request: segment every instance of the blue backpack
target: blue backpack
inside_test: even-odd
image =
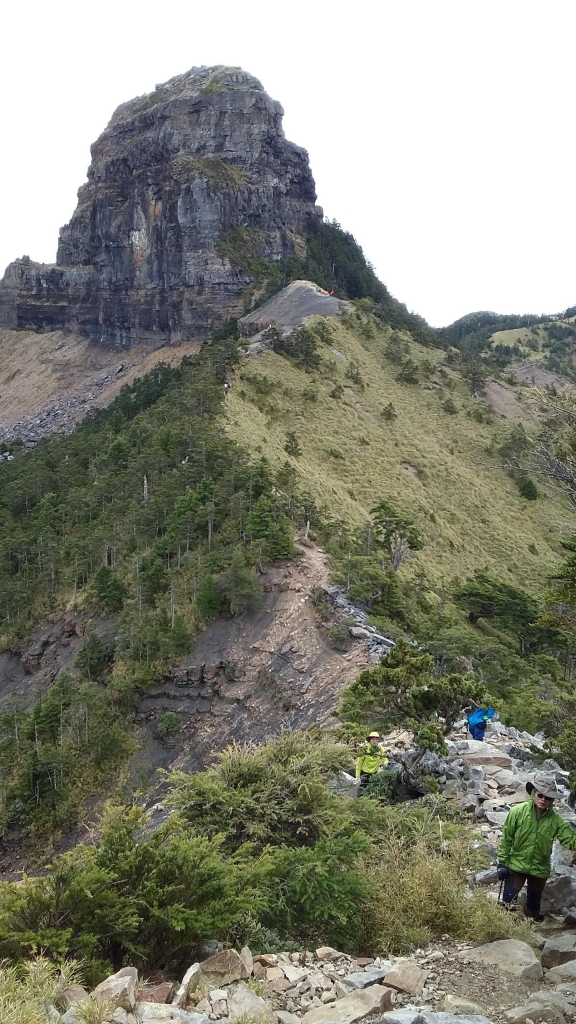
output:
[[[494,709],[491,707],[487,709],[478,708],[469,714],[467,719],[469,726],[475,726],[480,724],[486,719],[490,719],[494,717],[495,713]]]

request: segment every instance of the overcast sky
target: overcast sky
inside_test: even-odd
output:
[[[2,17],[0,176],[3,212],[0,240],[0,270],[23,253],[38,261],[54,261],[59,227],[70,219],[90,158],[89,147],[104,128],[117,105],[196,65],[236,64],[259,77],[267,91],[284,106],[286,136],[307,149],[324,213],[352,232],[390,291],[437,327],[479,308],[506,312],[556,312],[576,303],[576,217],[574,156],[576,3],[572,0],[356,0],[352,3],[299,0],[274,4],[269,0],[44,0],[5,0]]]

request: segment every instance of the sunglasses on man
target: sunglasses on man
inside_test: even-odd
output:
[[[537,797],[550,803],[552,803],[554,798],[552,798],[541,793],[537,792],[536,795]]]

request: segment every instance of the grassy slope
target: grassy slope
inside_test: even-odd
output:
[[[366,521],[371,505],[385,497],[414,515],[427,544],[413,565],[423,566],[435,585],[456,576],[464,577],[480,566],[530,588],[540,588],[558,554],[558,538],[568,517],[568,503],[560,493],[550,489],[536,502],[526,502],[509,476],[499,466],[499,457],[485,451],[492,441],[505,438],[511,423],[494,412],[490,424],[470,419],[465,413],[488,405],[469,397],[467,383],[455,377],[453,396],[459,414],[449,415],[440,406],[450,391],[397,383],[398,367],[385,358],[386,330],[376,330],[368,341],[355,330],[335,322],[333,345],[346,359],[339,358],[325,345],[320,346],[324,362],[322,371],[308,374],[273,352],[244,361],[226,403],[230,433],[247,448],[267,456],[274,467],[288,459],[284,449],[287,430],[295,430],[303,455],[291,460],[302,481],[335,516],[360,525]],[[366,387],[363,391],[344,376],[350,360],[358,361]],[[441,362],[444,354],[412,344],[412,358]],[[399,416],[390,423],[381,416],[381,409],[391,401]],[[328,397],[336,380],[346,387],[341,400]],[[316,401],[307,400],[301,393],[315,383],[319,393]],[[528,550],[530,543],[537,547],[537,555]]]

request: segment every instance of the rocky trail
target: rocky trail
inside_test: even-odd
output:
[[[217,943],[208,944],[204,959],[191,965],[180,982],[159,976],[151,982],[139,981],[137,969],[127,966],[95,988],[91,1001],[99,1001],[103,1011],[100,1019],[115,1024],[155,1024],[171,1019],[186,1024],[233,1023],[240,1020],[272,1024],[352,1024],[360,1020],[382,1024],[511,1024],[565,1024],[576,1016],[576,984],[543,967],[555,940],[540,943],[543,952],[537,954],[528,944],[515,940],[502,940],[477,947],[455,942],[446,936],[442,941],[406,957],[379,958],[352,957],[326,945],[313,951],[254,955],[247,946],[240,951],[224,949]],[[63,1024],[75,1024],[81,1017],[81,1007],[90,999],[88,992],[77,986],[65,995],[66,1012],[61,1015],[54,1008],[50,1019]]]

